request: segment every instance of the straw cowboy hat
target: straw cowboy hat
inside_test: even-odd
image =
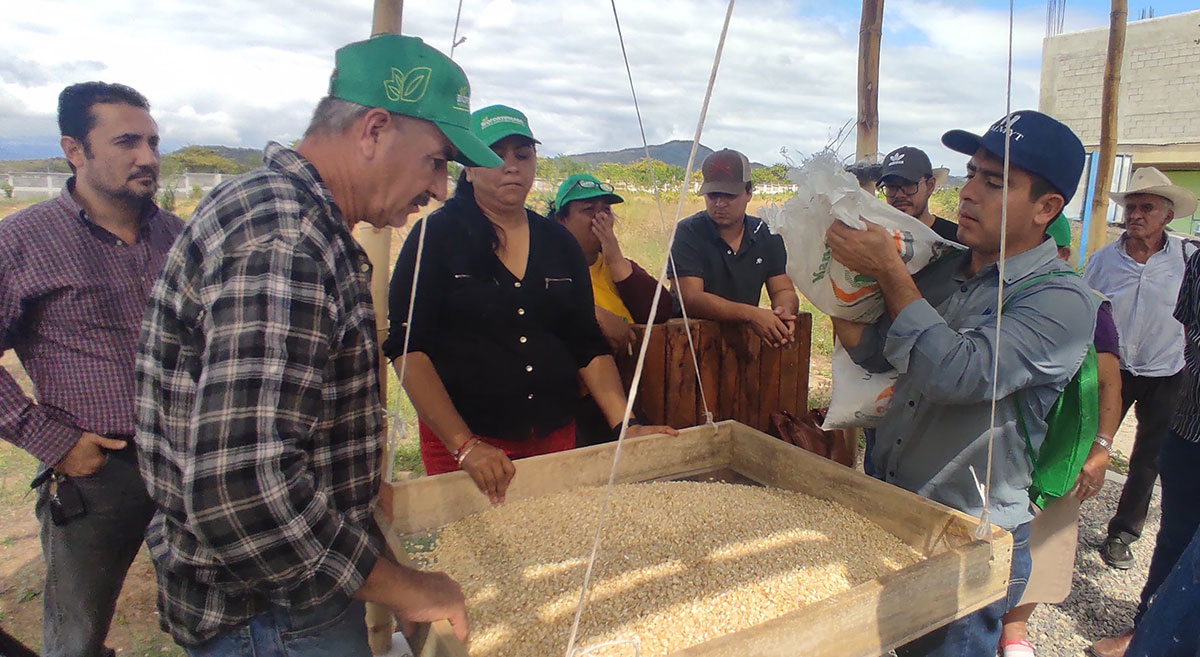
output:
[[[1124,192],[1109,192],[1110,198],[1117,203],[1123,205],[1127,196],[1133,194],[1150,194],[1159,196],[1167,199],[1173,203],[1175,217],[1186,217],[1196,212],[1198,203],[1196,195],[1189,189],[1172,183],[1166,175],[1154,167],[1141,167],[1134,172],[1128,187]]]

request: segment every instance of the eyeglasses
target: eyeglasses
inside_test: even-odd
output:
[[[886,197],[894,197],[901,191],[906,195],[910,196],[916,193],[918,186],[924,179],[920,181],[906,184],[884,183],[877,184],[877,189],[883,192]]]
[[[576,181],[572,187],[573,190],[576,187],[584,189],[599,189],[610,194],[614,191],[614,187],[610,184],[589,179],[584,178]]]

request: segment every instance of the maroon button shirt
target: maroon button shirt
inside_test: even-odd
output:
[[[59,196],[0,219],[0,353],[13,348],[33,382],[38,402],[27,397],[8,372],[0,369],[0,437],[28,451],[46,465],[58,464],[84,431],[105,435],[132,435],[134,431],[134,362],[146,301],[168,251],[184,224],[176,217],[150,204],[142,219],[136,243],[130,245],[91,221],[71,196],[72,178]]]

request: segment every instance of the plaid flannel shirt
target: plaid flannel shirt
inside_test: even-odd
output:
[[[360,589],[382,547],[372,536],[371,504],[380,484],[380,457],[385,425],[378,384],[378,346],[369,286],[371,267],[314,167],[295,152],[271,142],[265,149],[266,167],[221,184],[202,201],[172,249],[150,297],[137,363],[137,445],[142,476],[158,508],[146,535],[159,582],[160,624],[184,645],[196,645],[276,606],[301,610]]]

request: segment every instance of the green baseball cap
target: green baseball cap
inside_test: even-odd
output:
[[[471,123],[474,134],[485,144],[490,146],[511,135],[519,135],[527,138],[536,144],[541,142],[534,137],[529,127],[527,117],[521,112],[511,107],[497,104],[483,108],[471,114]]]
[[[602,182],[591,174],[582,173],[571,175],[560,184],[556,194],[555,207],[562,210],[568,202],[603,197],[611,204],[622,203],[624,199],[613,192],[612,185]]]
[[[463,70],[450,59],[418,38],[383,33],[368,40],[349,44],[336,51],[336,66],[330,81],[329,95],[347,101],[368,107],[382,108],[394,113],[427,120],[435,124],[458,150],[457,161],[467,166],[495,167],[503,161],[470,131],[469,83]]]
[[[1071,246],[1071,234],[1069,222],[1063,213],[1061,213],[1047,225],[1045,232],[1048,236],[1052,237],[1056,244],[1059,248]]]

